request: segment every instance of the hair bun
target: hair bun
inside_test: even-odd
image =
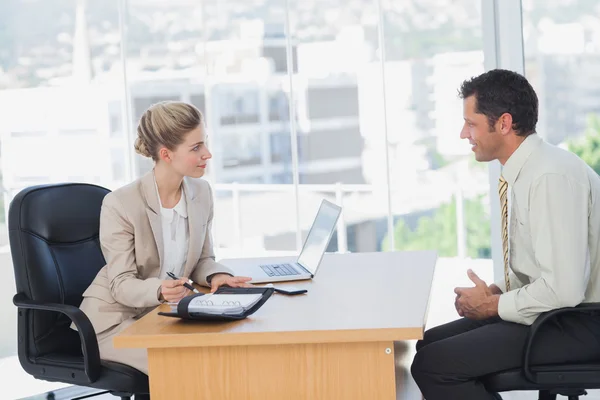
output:
[[[138,136],[135,141],[134,146],[136,152],[141,155],[149,158],[153,155],[149,152],[145,142],[143,141],[141,137]]]

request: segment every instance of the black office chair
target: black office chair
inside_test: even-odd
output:
[[[590,303],[571,308],[562,308],[545,313],[536,319],[530,331],[524,352],[523,367],[501,372],[484,377],[483,382],[487,389],[494,392],[517,391],[539,391],[539,400],[555,400],[557,395],[566,396],[570,400],[576,400],[587,393],[585,389],[600,389],[600,360],[596,363],[531,366],[531,352],[535,346],[536,340],[540,327],[548,323],[558,316],[567,313],[593,313],[600,314],[600,303]]]
[[[18,308],[18,356],[24,370],[38,379],[56,381],[105,390],[122,399],[129,399],[135,394],[136,399],[147,399],[149,391],[147,375],[133,368],[119,363],[100,360],[96,335],[89,319],[78,307],[82,300],[82,294],[105,263],[99,244],[99,222],[101,203],[109,190],[98,186],[83,184],[56,184],[31,187],[23,190],[16,196],[10,205],[8,227],[17,291],[13,301]],[[71,322],[75,322],[78,332],[69,328]]]

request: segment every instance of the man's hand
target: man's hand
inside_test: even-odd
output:
[[[493,284],[489,284],[489,289],[493,295],[500,295],[504,293],[502,291],[497,285]],[[461,295],[457,295],[455,299],[455,307],[459,316],[463,317],[464,315],[463,311],[460,309],[458,301]]]
[[[210,282],[211,288],[211,292],[214,293],[220,286],[239,287],[252,287],[252,285],[246,283],[253,279],[249,277],[235,277],[228,274],[220,273],[212,276]]]
[[[496,295],[500,295],[503,294],[502,290],[496,285],[495,284],[491,284],[490,286],[489,284],[489,288],[492,294]]]
[[[459,303],[460,295],[457,294],[455,300],[455,306],[456,310],[459,315],[459,316],[464,317],[464,314],[461,308],[460,307]]]
[[[484,281],[479,278],[472,270],[468,270],[468,276],[475,285],[475,287],[469,288],[456,288],[454,292],[458,295],[455,301],[455,306],[459,315],[474,319],[486,319],[498,315],[498,305],[499,295],[494,294]]]

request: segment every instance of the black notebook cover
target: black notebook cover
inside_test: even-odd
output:
[[[274,289],[269,287],[265,288],[260,287],[252,288],[239,288],[221,287],[214,294],[261,294],[262,298],[257,303],[242,314],[238,315],[215,314],[199,312],[188,312],[188,306],[192,299],[205,295],[203,294],[196,294],[191,296],[187,296],[178,303],[177,312],[159,312],[158,314],[163,316],[181,318],[181,319],[203,321],[228,321],[244,319],[258,310],[270,297],[273,293]]]

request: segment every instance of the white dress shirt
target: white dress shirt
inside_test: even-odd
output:
[[[171,279],[166,272],[171,272],[178,277],[182,277],[187,258],[187,254],[189,247],[189,229],[186,198],[183,186],[182,187],[180,200],[174,208],[167,208],[163,207],[157,190],[157,195],[159,200],[164,249],[159,278],[163,280]]]
[[[586,163],[572,153],[544,142],[536,133],[526,138],[504,165],[502,174],[511,189],[509,241],[509,258],[511,291],[500,295],[498,313],[503,320],[529,325],[542,313],[558,308],[575,306],[583,302],[600,302],[600,292],[600,178]],[[503,278],[495,284],[505,293],[506,287]]]

